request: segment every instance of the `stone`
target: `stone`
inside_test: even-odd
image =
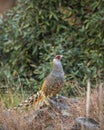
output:
[[[100,130],[98,122],[97,123],[94,119],[90,118],[82,117],[78,117],[75,121],[74,125],[72,126],[72,130]]]

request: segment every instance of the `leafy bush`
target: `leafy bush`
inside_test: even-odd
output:
[[[1,57],[0,64],[0,74],[1,78],[0,80],[2,84],[6,84],[8,80],[14,87],[20,82],[24,88],[33,90],[35,87],[35,91],[37,91],[38,87],[41,86],[41,83],[48,73],[49,73],[52,59],[53,59],[54,55],[63,53],[64,57],[62,62],[64,67],[67,82],[74,80],[79,82],[80,86],[85,86],[87,80],[89,77],[94,84],[100,80],[102,80],[104,69],[103,67],[104,63],[104,40],[103,36],[104,32],[104,20],[103,16],[104,14],[103,1],[96,1],[98,0],[93,1],[89,0],[85,1],[76,1],[70,0],[72,1],[64,0],[65,1],[57,0],[58,1],[50,0],[51,1],[46,0],[40,1],[42,0],[35,1],[23,0],[19,0],[16,7],[5,14],[3,22],[0,27],[0,42],[1,40],[0,49],[0,59]],[[68,85],[67,88],[65,89],[69,89]]]

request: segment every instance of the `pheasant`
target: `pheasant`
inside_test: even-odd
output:
[[[45,102],[43,103],[48,104],[48,100],[47,99],[52,97],[56,96],[56,95],[61,89],[64,83],[64,73],[63,68],[61,62],[62,61],[60,61],[63,56],[61,55],[56,55],[53,60],[53,67],[51,72],[46,78],[42,85],[41,89],[40,90],[37,94],[32,97],[31,97],[23,103],[25,103],[25,106],[29,106],[31,104],[35,106],[37,104],[39,104]],[[23,106],[21,103],[20,107]]]

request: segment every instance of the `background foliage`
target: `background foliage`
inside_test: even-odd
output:
[[[64,58],[62,61],[64,68],[66,76],[66,82],[77,81],[80,86],[86,86],[86,81],[89,77],[94,85],[97,82],[103,80],[104,66],[104,36],[103,38],[104,32],[104,0],[90,0],[82,1],[74,0],[76,1],[70,0],[59,0],[53,1],[55,0],[49,0],[51,1],[45,0],[41,1],[41,0],[36,1],[32,0],[19,0],[16,7],[8,12],[5,13],[3,22],[0,23],[0,42],[1,40],[0,47],[0,82],[1,86],[6,86],[20,88],[37,91],[41,85],[42,82],[50,70],[52,65],[51,62],[55,54],[63,54]],[[70,82],[65,89],[65,94],[70,94]]]

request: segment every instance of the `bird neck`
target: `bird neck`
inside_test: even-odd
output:
[[[53,63],[53,70],[51,71],[56,72],[64,73],[62,65],[60,61],[56,62],[58,63]]]

